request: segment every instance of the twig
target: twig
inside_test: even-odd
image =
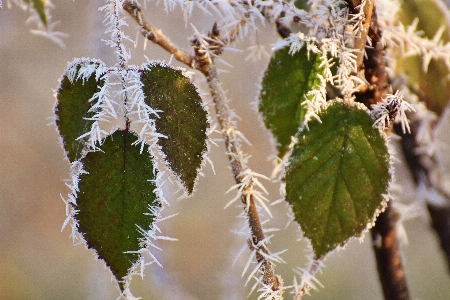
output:
[[[311,280],[303,280],[301,283],[300,287],[297,288],[296,297],[295,295],[295,300],[300,300],[302,299],[304,295],[308,294],[312,287],[310,281]],[[310,266],[308,270],[307,269],[308,275],[307,273],[306,278],[314,278],[315,275],[320,269],[321,260],[316,260],[312,261]]]
[[[146,38],[162,47],[170,53],[173,54],[176,59],[190,67],[198,70],[204,74],[210,90],[218,117],[220,127],[225,139],[225,144],[230,162],[233,175],[237,184],[243,184],[244,174],[248,173],[249,169],[243,162],[242,152],[236,136],[237,129],[231,122],[231,114],[230,110],[226,104],[226,96],[221,86],[213,59],[204,55],[212,49],[201,48],[203,45],[197,40],[193,39],[193,45],[196,55],[191,57],[171,43],[163,33],[148,22],[143,15],[140,7],[135,1],[131,0],[124,3],[124,8],[136,21],[141,27],[141,32]],[[256,251],[256,259],[261,265],[261,272],[263,273],[262,282],[265,286],[268,286],[280,296],[283,294],[281,279],[275,275],[274,269],[272,263],[266,258],[270,253],[266,245],[263,231],[254,197],[251,192],[255,189],[254,184],[251,180],[243,189],[241,197],[242,202],[246,205],[246,211],[251,232],[252,244]],[[214,48],[213,54],[220,54],[222,49],[229,41],[224,41],[220,40],[217,26],[215,23],[212,31],[209,35],[210,43]],[[231,40],[234,40],[238,31],[236,27]]]
[[[169,38],[164,35],[161,30],[156,28],[149,22],[147,20],[143,14],[141,8],[139,4],[133,0],[129,1],[125,1],[123,5],[124,10],[130,14],[141,28],[141,34],[148,39],[154,43],[159,45],[168,52],[174,55],[176,59],[190,67],[193,68],[193,64],[194,60],[192,56],[190,56],[170,42]]]
[[[243,177],[242,175],[247,167],[243,164],[241,154],[240,147],[236,142],[235,129],[231,123],[230,111],[225,102],[226,96],[221,86],[217,76],[217,71],[214,65],[211,65],[210,69],[207,71],[206,78],[212,95],[219,121],[220,126],[224,135],[226,147],[232,170],[236,183],[239,184],[243,182]],[[281,290],[282,285],[279,277],[275,275],[272,264],[262,255],[258,253],[260,251],[266,254],[270,254],[264,242],[265,237],[262,228],[254,197],[251,193],[253,186],[253,181],[244,188],[242,195],[242,202],[248,206],[247,213],[249,225],[251,230],[252,240],[254,247],[260,247],[257,249],[257,258],[258,263],[262,262],[263,282],[266,286],[271,286],[273,291]],[[250,196],[250,203],[246,203],[246,195]]]
[[[397,238],[396,224],[398,220],[398,216],[389,203],[385,211],[377,219],[375,227],[371,230],[373,246],[376,256],[378,273],[382,286],[385,299],[390,300],[406,300],[410,299],[409,293],[406,282],[405,273],[403,268],[401,255]]]

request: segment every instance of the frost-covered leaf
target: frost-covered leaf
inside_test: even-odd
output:
[[[449,70],[443,61],[431,59],[428,66],[427,71],[424,71],[424,57],[420,56],[405,57],[397,57],[396,69],[407,74],[409,82],[427,104],[428,108],[439,114],[443,112],[449,101],[450,97],[450,87]],[[418,19],[417,30],[423,33],[426,38],[433,39],[440,28],[444,29],[441,40],[444,44],[450,42],[450,31],[448,27],[449,19],[449,13],[441,11],[444,9],[449,10],[442,1],[426,0],[417,0],[411,1],[405,0],[401,2],[401,8],[399,11],[399,17],[403,24],[409,24],[413,23],[415,19]]]
[[[279,156],[282,157],[286,152],[291,141],[291,137],[296,134],[301,123],[303,122],[306,111],[306,107],[300,104],[307,99],[306,94],[310,91],[316,89],[320,83],[319,74],[323,75],[324,68],[320,67],[322,57],[310,51],[309,56],[306,47],[304,47],[293,55],[289,54],[289,46],[275,52],[263,77],[259,110],[262,114],[266,127],[272,131],[276,138],[278,145]]]
[[[305,236],[310,239],[316,258],[321,258],[338,246],[345,244],[350,237],[360,236],[368,226],[382,207],[388,192],[388,186],[390,179],[390,164],[388,151],[385,138],[378,128],[373,127],[373,121],[365,109],[356,106],[350,106],[340,102],[334,101],[329,103],[326,109],[319,113],[322,123],[314,119],[308,123],[309,129],[298,134],[298,143],[295,145],[287,167],[285,179],[286,185],[286,199],[292,206],[295,215],[295,219],[300,225]]]
[[[83,235],[89,248],[94,249],[100,258],[104,260],[111,270],[123,290],[123,280],[132,266],[138,261],[139,255],[135,253],[125,253],[129,251],[138,251],[142,246],[140,240],[143,236],[139,229],[149,230],[152,226],[155,216],[150,213],[149,206],[159,206],[160,203],[155,192],[156,186],[154,180],[156,176],[152,162],[152,156],[146,151],[140,154],[140,147],[131,145],[139,139],[131,132],[117,131],[106,138],[102,146],[102,151],[90,152],[82,159],[85,171],[89,174],[83,174],[79,183],[79,191],[77,199],[77,208],[78,212],[75,217],[79,224],[78,229]]]
[[[45,11],[45,7],[47,2],[47,0],[25,0],[26,3],[33,5],[33,6],[37,13],[41,21],[45,26],[46,28],[48,25],[48,19]]]
[[[103,65],[99,62],[95,62],[77,61],[73,64],[69,65],[68,70],[63,76],[58,87],[56,96],[57,100],[55,108],[56,122],[60,135],[62,136],[64,149],[70,162],[72,162],[79,159],[84,149],[87,138],[77,139],[82,135],[89,131],[94,121],[86,119],[95,116],[95,112],[90,111],[92,104],[89,100],[97,93],[104,84],[104,81],[100,79],[96,80],[96,74],[95,69]],[[79,71],[81,67],[85,67],[88,65],[92,66],[92,72],[88,78],[78,78]]]
[[[203,155],[207,148],[206,140],[208,136],[206,132],[209,125],[206,112],[202,104],[201,98],[195,87],[185,75],[181,71],[164,64],[153,63],[145,66],[141,76],[141,80],[143,84],[143,90],[146,97],[146,103],[153,109],[158,111],[159,118],[156,119],[156,128],[158,132],[166,136],[168,138],[159,138],[158,144],[161,148],[172,171],[176,174],[187,189],[188,193],[192,193],[197,175],[199,169],[202,163]]]

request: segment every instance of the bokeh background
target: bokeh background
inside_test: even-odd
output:
[[[51,126],[54,102],[54,90],[69,61],[76,57],[95,57],[110,65],[114,64],[113,51],[100,40],[107,38],[103,24],[103,13],[98,11],[103,1],[70,1],[54,0],[55,8],[52,12],[53,20],[60,20],[57,30],[69,34],[64,40],[67,48],[62,48],[49,40],[29,33],[35,26],[26,22],[29,14],[16,6],[0,9],[0,300],[31,299],[115,299],[120,295],[117,286],[103,262],[96,260],[94,253],[83,245],[74,246],[70,237],[70,228],[60,231],[65,218],[65,206],[60,195],[66,196],[69,191],[64,180],[69,178],[69,164],[65,158],[55,126]],[[233,266],[233,261],[239,250],[245,243],[245,239],[231,231],[240,230],[245,221],[236,217],[241,211],[240,207],[223,208],[235,194],[225,192],[234,184],[222,142],[210,148],[209,156],[214,163],[216,176],[209,165],[204,168],[193,197],[181,200],[168,196],[170,207],[165,207],[163,215],[179,214],[160,224],[164,235],[178,238],[177,242],[162,241],[156,242],[164,251],[153,251],[164,267],[148,266],[144,279],[134,277],[131,287],[133,293],[143,299],[201,299],[246,299],[253,282],[244,286],[247,277],[241,275],[249,254],[247,249]],[[270,176],[272,165],[267,158],[274,152],[269,133],[263,128],[252,105],[257,96],[257,83],[270,57],[265,56],[259,61],[246,60],[250,40],[246,37],[235,46],[243,52],[226,52],[222,58],[234,67],[222,66],[221,78],[231,100],[230,105],[241,118],[238,122],[239,128],[254,146],[244,146],[245,151],[252,154],[249,164],[252,170]],[[305,299],[382,299],[369,237],[362,242],[353,239],[344,250],[332,254],[326,261],[324,271],[316,276],[324,286]],[[402,247],[409,286],[413,299],[450,299],[450,277],[436,238],[430,228],[426,214],[419,211],[419,217],[404,222],[409,242]],[[276,271],[283,276],[286,285],[292,284],[294,266],[305,267],[306,241],[296,242],[298,234],[296,226],[292,224],[286,228],[286,206],[281,204],[272,207],[273,219],[269,219],[266,227],[280,228],[269,246],[273,252],[288,249],[282,256],[288,263],[277,265]],[[190,21],[203,33],[210,29],[214,20],[198,10],[187,25],[179,8],[169,15],[164,12],[163,3],[147,5],[146,14],[149,20],[162,29],[177,44],[186,49],[189,44],[187,39],[193,32]],[[144,41],[139,35],[136,47],[130,44],[133,55],[131,63],[139,65],[146,61],[144,54],[151,59],[170,60],[170,55],[150,43],[144,51]],[[397,192],[405,204],[413,198],[413,190],[408,184],[408,171],[401,165],[400,157],[396,167],[400,175],[398,181],[406,183]],[[257,34],[256,40],[268,50],[277,38],[272,26],[266,24]],[[271,202],[279,199],[278,185],[267,183]],[[136,38],[136,25],[129,19],[129,36]],[[166,189],[168,195],[173,187],[168,183]],[[197,80],[202,86],[202,77],[198,73]],[[256,294],[251,294],[250,299],[257,299]]]

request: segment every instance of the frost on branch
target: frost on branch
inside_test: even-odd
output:
[[[394,121],[402,124],[403,133],[410,132],[409,120],[406,115],[406,111],[414,111],[414,108],[407,102],[403,100],[403,92],[397,91],[394,95],[388,94],[382,102],[372,105],[372,109],[371,113],[375,121],[374,126],[378,126],[382,130],[386,130],[390,129]]]

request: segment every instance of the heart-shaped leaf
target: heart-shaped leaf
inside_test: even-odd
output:
[[[143,90],[146,97],[146,103],[153,109],[158,111],[159,118],[155,121],[157,131],[168,138],[159,138],[158,143],[171,169],[179,178],[186,188],[189,194],[192,193],[197,175],[199,169],[202,163],[203,155],[207,148],[206,139],[207,139],[208,119],[199,94],[189,78],[184,75],[182,71],[160,63],[153,63],[145,65],[141,74],[141,80],[143,84]]]
[[[90,152],[82,159],[86,173],[82,175],[79,184],[79,191],[77,199],[77,207],[78,213],[74,216],[78,223],[78,229],[83,235],[89,248],[94,249],[100,258],[105,261],[120,284],[123,291],[123,280],[133,265],[138,261],[139,255],[135,253],[126,253],[130,251],[137,251],[143,247],[140,241],[143,237],[139,229],[147,230],[151,228],[155,217],[148,208],[152,206],[159,206],[160,203],[155,192],[156,186],[154,180],[156,176],[152,162],[152,157],[148,152],[140,153],[140,148],[132,145],[138,140],[137,136],[130,132],[124,131],[118,131],[107,137],[102,145],[102,151]]]
[[[89,119],[95,115],[95,112],[90,111],[92,104],[90,101],[94,94],[98,92],[104,84],[104,80],[96,79],[96,69],[104,65],[100,61],[81,60],[77,59],[68,66],[67,72],[63,75],[56,93],[57,102],[54,109],[56,117],[56,124],[63,141],[63,146],[70,162],[74,162],[80,158],[84,149],[87,138],[77,139],[82,135],[90,130],[90,128],[94,121]],[[83,72],[83,76],[78,76],[79,72],[81,68],[88,68],[90,72]]]
[[[359,236],[372,224],[378,212],[382,209],[387,194],[390,177],[390,160],[385,138],[378,128],[373,127],[373,121],[365,109],[355,105],[348,105],[338,101],[331,101],[319,115],[321,122],[314,119],[308,123],[309,130],[305,130],[297,135],[298,141],[294,148],[287,167],[285,179],[286,185],[286,199],[292,206],[295,215],[295,219],[300,225],[305,236],[310,239],[316,258],[321,258],[338,246],[345,244],[350,237]]]
[[[262,114],[266,127],[272,131],[276,138],[278,145],[279,156],[282,157],[286,152],[291,142],[291,137],[295,135],[304,119],[306,107],[300,104],[305,101],[308,92],[318,88],[320,81],[319,75],[323,75],[325,68],[321,67],[322,59],[320,55],[310,52],[304,47],[293,55],[289,54],[289,46],[275,52],[265,72],[262,82],[262,87],[260,95],[260,103],[259,110]]]

